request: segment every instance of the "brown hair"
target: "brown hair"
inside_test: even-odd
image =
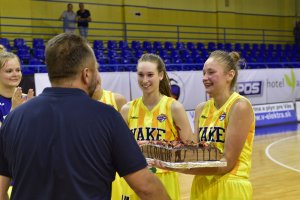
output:
[[[15,59],[15,57],[18,61],[21,66],[21,64],[19,58],[17,55],[11,52],[8,52],[4,51],[0,53],[0,69],[3,68],[7,61],[12,60],[10,59]]]
[[[160,81],[159,86],[159,91],[160,93],[169,97],[171,97],[171,90],[169,78],[167,74],[165,65],[163,61],[159,56],[155,54],[147,53],[145,55],[144,53],[138,61],[138,63],[143,62],[149,62],[157,64],[157,69],[159,73],[162,72],[163,72],[163,79]]]
[[[223,64],[227,67],[225,68],[226,72],[233,70],[235,71],[235,76],[234,76],[230,85],[230,87],[233,91],[234,90],[237,80],[238,74],[238,70],[240,67],[239,65],[241,60],[240,57],[239,53],[234,51],[230,52],[228,52],[220,50],[215,50],[217,51],[213,51],[210,55],[209,58],[213,58],[214,59],[218,62]]]
[[[47,67],[49,78],[51,82],[63,79],[67,79],[75,77],[82,68],[84,64],[89,58],[93,56],[93,53],[86,40],[80,36],[73,34],[66,33],[62,33],[49,40],[46,48],[45,59]]]

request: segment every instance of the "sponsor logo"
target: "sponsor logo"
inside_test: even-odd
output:
[[[130,116],[130,119],[138,119],[138,117],[136,116]]]
[[[169,79],[170,81],[172,97],[181,102],[182,103],[184,102],[185,96],[185,85],[182,79],[179,75],[179,74],[172,72],[168,72]]]
[[[203,115],[201,115],[201,118],[206,119],[207,119],[207,116]]]
[[[247,82],[239,82],[238,85],[238,91],[240,95],[247,96],[257,96],[262,95],[263,85],[262,81],[251,81]]]
[[[226,113],[225,112],[219,117],[220,121],[223,121],[226,117]]]
[[[0,106],[4,106],[6,104],[4,103],[0,103]]]
[[[165,121],[167,118],[168,117],[164,114],[160,114],[157,118],[158,121],[161,122]]]
[[[284,77],[286,82],[289,87],[291,87],[292,91],[293,92],[294,92],[296,85],[296,79],[295,74],[292,68],[291,71],[291,76],[289,76],[286,74],[284,74]]]

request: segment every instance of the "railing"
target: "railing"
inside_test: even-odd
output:
[[[274,68],[300,68],[300,62],[250,62],[241,69],[255,69]],[[99,70],[101,72],[105,72],[132,71],[136,71],[136,64],[101,64]],[[180,64],[166,64],[167,71],[185,71],[198,70],[202,70],[204,63],[182,63]],[[47,70],[45,65],[23,65],[22,68],[23,73],[26,74],[43,73],[47,73]]]
[[[89,38],[90,41],[97,40],[122,40],[129,41],[136,40],[159,41],[186,42],[202,42],[206,43],[212,41],[212,42],[229,43],[281,43],[279,44],[294,43],[293,34],[292,30],[253,29],[220,27],[196,26],[170,25],[162,24],[121,23],[117,22],[109,22],[95,21],[90,23]],[[8,17],[2,16],[1,18],[0,31],[0,37],[5,37],[11,39],[21,37],[25,39],[27,43],[31,44],[32,38],[43,38],[47,40],[57,34],[62,32],[62,22],[56,19],[36,18],[28,18]]]

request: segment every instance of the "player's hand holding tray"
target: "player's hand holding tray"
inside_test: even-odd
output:
[[[193,143],[185,144],[183,142],[177,141],[168,142],[164,141],[152,141],[150,142],[141,144],[140,147],[142,151],[148,162],[152,162],[152,159],[159,160],[168,168],[184,168],[188,169],[192,168],[209,167],[224,167],[228,164],[223,157],[223,154],[215,147],[210,143],[201,143],[197,144]]]

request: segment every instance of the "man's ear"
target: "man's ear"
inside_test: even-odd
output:
[[[90,79],[89,75],[90,77],[89,72],[89,68],[84,68],[81,72],[81,78],[84,84],[88,84],[89,82],[89,77]]]

